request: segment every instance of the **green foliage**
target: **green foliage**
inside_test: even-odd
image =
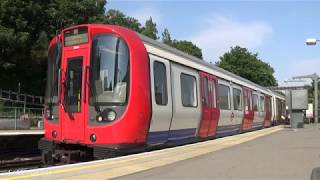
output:
[[[47,50],[50,39],[61,29],[73,25],[87,23],[100,23],[104,22],[106,0],[77,0],[73,1],[65,0],[49,0],[45,1],[25,0],[1,0],[0,4],[0,80],[1,88],[8,89],[17,90],[17,83],[21,82],[22,91],[34,94],[43,95],[46,74]]]
[[[105,12],[106,0],[49,0],[45,1],[27,0],[1,0],[0,5],[0,88],[13,90],[17,91],[18,83],[21,82],[21,92],[39,95],[43,95],[45,86],[47,61],[47,51],[48,45],[51,39],[64,28],[74,25],[91,23],[110,24],[123,26],[143,34],[153,39],[158,40],[158,33],[157,26],[151,17],[146,21],[143,27],[137,19],[126,15],[119,11],[112,9]],[[202,54],[200,49],[188,41],[172,41],[168,30],[166,29],[163,34],[163,42],[187,53],[202,58]]]
[[[174,40],[172,44],[172,48],[173,47],[186,53],[192,55],[201,59],[203,58],[202,55],[202,50],[191,42],[191,41],[182,40],[178,41],[179,40]]]
[[[47,8],[45,8],[46,16],[51,21],[50,25],[54,30],[58,30],[69,26],[81,24],[92,23],[103,23],[105,16],[104,17],[105,10],[106,0],[76,0],[72,1],[68,0],[52,0],[47,3]],[[55,34],[52,31],[51,34]]]
[[[163,33],[162,34],[162,43],[166,44],[170,46],[171,46],[173,42],[172,41],[171,36],[167,28],[165,28]]]
[[[305,85],[305,87],[308,91],[308,103],[314,103],[314,80],[313,82],[312,80],[311,85]],[[320,100],[320,84],[318,81],[318,103]]]
[[[168,29],[166,28],[165,28],[162,34],[162,43],[166,44],[172,47],[182,51],[190,55],[197,57],[201,59],[203,58],[202,55],[202,50],[191,42],[192,41],[188,41],[182,40],[181,41],[174,39],[176,40],[172,40]]]
[[[258,58],[258,54],[254,54],[250,52],[245,48],[242,48],[238,46],[234,47],[232,47],[230,52],[225,53],[221,58],[220,56],[220,60],[216,65],[226,70],[236,74],[240,76],[258,84],[262,86],[276,86],[277,84],[275,77],[273,76],[274,70],[269,64],[264,62]]]
[[[111,9],[106,14],[105,21],[104,19],[104,24],[118,25],[121,26],[126,27],[135,31],[140,32],[142,31],[141,25],[138,21],[138,20],[132,17],[127,16],[121,12],[117,10]]]
[[[158,32],[156,27],[156,23],[153,22],[152,17],[150,17],[146,22],[144,27],[143,27],[141,32],[142,34],[151,38],[155,40],[157,40],[158,39],[157,34]]]

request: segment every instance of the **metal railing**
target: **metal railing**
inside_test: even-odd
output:
[[[42,129],[43,127],[43,121],[44,109],[42,108],[34,108],[14,107],[1,107],[0,110],[0,129]]]
[[[32,129],[36,128],[41,129],[43,128],[44,100],[44,98],[40,96],[36,96],[27,94],[23,94],[11,91],[4,90],[0,89],[0,130],[7,129]]]
[[[43,106],[44,102],[44,98],[41,96],[36,96],[28,94],[23,94],[11,91],[12,90],[4,90],[0,89],[0,99],[4,101],[9,101],[15,103],[23,104],[27,105],[42,106]]]

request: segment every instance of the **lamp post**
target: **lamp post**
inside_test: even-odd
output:
[[[315,108],[315,124],[317,120],[318,122],[318,82],[319,76],[315,73],[310,77],[314,82],[314,96],[315,100],[314,98]],[[306,45],[316,45],[319,40],[315,38],[308,38],[306,41]]]

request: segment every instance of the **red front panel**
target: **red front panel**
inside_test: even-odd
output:
[[[198,135],[203,138],[204,138],[215,135],[219,118],[220,111],[219,110],[217,100],[217,78],[207,73],[201,72],[200,73],[201,90],[202,112],[202,116],[199,129],[199,133]]]
[[[59,120],[56,124],[45,120],[45,137],[60,142],[63,140],[68,141],[71,143],[90,144],[138,144],[145,143],[148,129],[150,122],[151,110],[149,66],[148,55],[142,41],[135,32],[119,26],[103,25],[80,25],[69,29],[86,26],[88,27],[88,43],[64,47],[62,52],[61,75],[60,91],[62,95],[60,97]],[[92,126],[89,125],[88,111],[89,107],[89,72],[86,71],[90,68],[90,58],[92,42],[91,39],[95,36],[101,34],[111,34],[122,38],[127,44],[129,51],[130,78],[128,100],[126,107],[122,115],[113,122]],[[67,78],[71,79],[75,77],[81,76],[81,86],[79,91],[79,82],[75,92],[68,92],[73,96],[68,98],[71,103],[72,107],[70,112],[66,111],[65,100],[68,96],[68,93],[65,93],[66,85],[73,88],[73,85],[61,82],[66,82]],[[96,141],[92,142],[89,137],[93,134],[97,135]],[[68,74],[68,69],[70,65],[74,71]],[[78,61],[74,63],[69,63],[78,59],[82,59],[82,64]],[[57,132],[56,138],[52,137],[53,130]],[[80,65],[83,68],[78,68]]]
[[[148,54],[141,40],[135,32],[122,27],[116,26],[94,25],[91,30],[91,34],[94,36],[98,34],[112,34],[121,37],[127,44],[129,49],[130,63],[130,77],[128,101],[127,106],[123,114],[115,121],[101,126],[88,126],[86,132],[85,139],[87,144],[138,144],[145,143],[150,122],[151,114],[150,78]],[[94,133],[97,137],[96,143],[91,142],[89,136]]]
[[[252,127],[254,117],[254,113],[252,105],[252,90],[248,88],[244,87],[243,86],[243,90],[244,108],[245,106],[244,115],[242,129],[242,131],[247,131],[251,129]]]

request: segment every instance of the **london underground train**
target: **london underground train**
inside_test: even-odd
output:
[[[50,163],[62,161],[71,162],[75,159],[87,158],[100,159],[109,157],[118,152],[142,149],[170,143],[191,142],[225,136],[255,130],[277,124],[285,114],[285,101],[284,97],[252,82],[194,57],[120,26],[87,24],[72,27],[65,29],[50,42],[48,53],[48,68],[44,124],[46,136],[39,141],[39,147],[42,152],[43,162]]]

